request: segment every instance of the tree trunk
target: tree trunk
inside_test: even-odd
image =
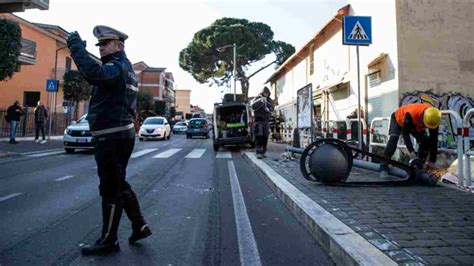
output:
[[[244,94],[246,99],[248,99],[249,87],[249,82],[247,78],[242,78],[240,79],[242,94]]]
[[[77,121],[78,119],[78,109],[79,101],[77,101],[75,102],[74,115],[74,120]]]

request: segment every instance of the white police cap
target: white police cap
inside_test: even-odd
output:
[[[94,36],[98,39],[98,43],[95,45],[98,46],[103,43],[105,43],[111,40],[118,40],[122,42],[124,42],[127,38],[128,40],[128,35],[122,32],[107,26],[102,25],[98,25],[94,27],[93,32]]]

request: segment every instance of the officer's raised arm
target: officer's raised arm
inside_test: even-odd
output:
[[[86,45],[77,32],[72,32],[69,36],[67,42],[72,57],[78,68],[83,75],[91,84],[96,85],[103,83],[111,82],[118,78],[120,78],[122,69],[118,63],[116,64],[112,62],[101,64],[92,58],[86,50]],[[101,54],[112,48],[109,46],[123,46],[123,42],[128,36],[105,26],[98,26],[94,28],[94,35],[98,38],[99,42],[95,45],[100,47],[99,48]]]

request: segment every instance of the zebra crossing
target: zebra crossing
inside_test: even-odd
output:
[[[137,151],[131,154],[131,159],[143,157],[146,155],[151,155],[151,158],[158,159],[167,159],[172,157],[178,154],[181,154],[178,156],[183,156],[187,159],[201,159],[204,155],[208,153],[208,149],[194,149],[186,153],[182,153],[183,149],[181,148],[170,148],[161,150],[161,149],[156,148],[154,149],[146,149]],[[232,153],[229,151],[220,151],[215,153],[215,159],[232,159]]]

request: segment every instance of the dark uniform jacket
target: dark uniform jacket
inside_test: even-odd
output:
[[[85,48],[85,44],[79,40],[75,40],[70,45],[71,54],[78,68],[86,80],[93,85],[92,96],[87,117],[93,136],[97,136],[102,135],[125,131],[130,131],[134,126],[133,122],[134,120],[136,105],[136,97],[138,89],[138,85],[137,78],[130,62],[127,58],[125,52],[121,51],[105,56],[101,58],[102,64],[99,63],[92,59]]]
[[[267,97],[266,102],[266,107],[259,108],[258,110],[254,110],[254,115],[256,123],[257,122],[267,122],[270,120],[271,114],[273,111],[273,107],[272,100],[269,98],[271,97]],[[264,97],[262,95],[258,95],[253,101],[256,101]]]

